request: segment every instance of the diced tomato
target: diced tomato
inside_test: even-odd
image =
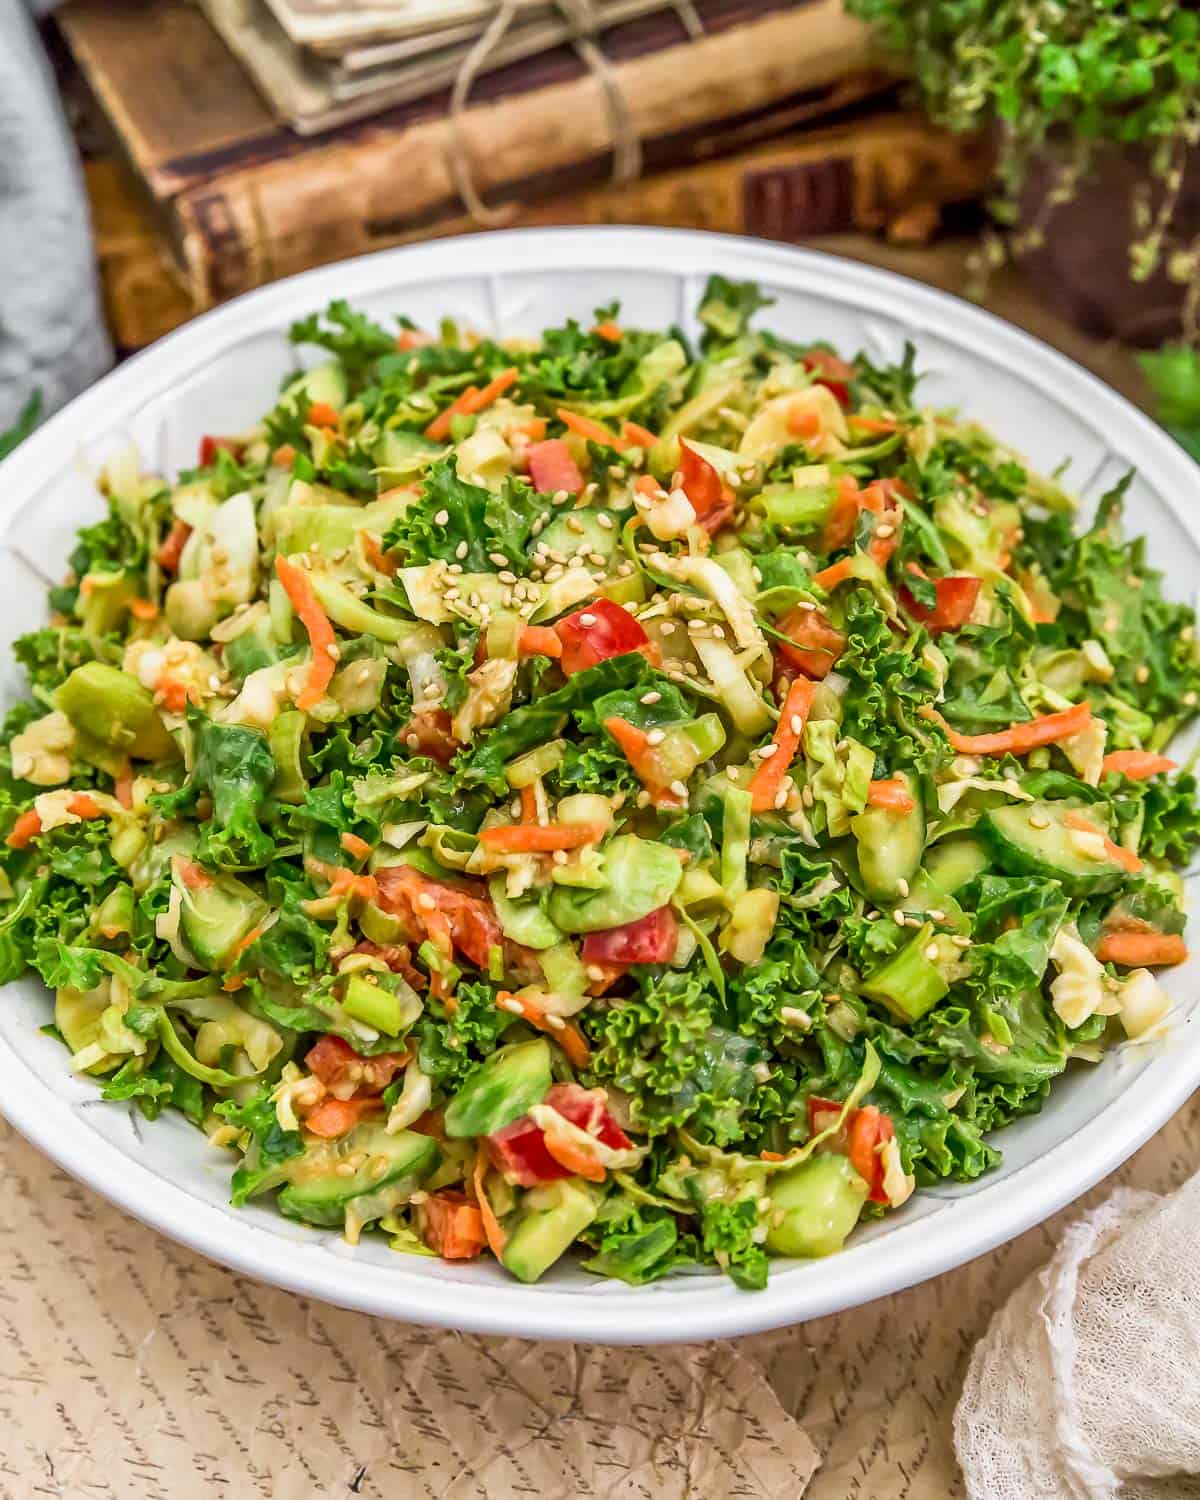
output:
[[[409,865],[381,868],[377,873],[380,905],[401,918],[413,938],[428,938],[445,954],[456,948],[480,969],[487,967],[491,949],[502,945],[502,934],[490,903],[485,896],[475,894],[475,886],[465,884],[458,886],[428,879]]]
[[[715,467],[700,455],[686,439],[681,441],[680,485],[696,513],[697,519],[711,535],[732,515],[734,495],[732,491],[724,482]]]
[[[785,662],[799,669],[814,679],[823,679],[832,669],[847,644],[845,635],[834,627],[822,611],[815,608],[795,608],[778,623],[781,634],[788,636],[793,644],[777,641],[776,650]]]
[[[817,383],[827,386],[844,408],[850,405],[849,383],[855,378],[856,372],[854,367],[830,352],[822,349],[813,349],[803,356],[801,361],[805,369],[816,373]]]
[[[562,490],[572,494],[579,494],[585,485],[583,475],[571,455],[565,440],[558,438],[535,443],[529,447],[527,456],[530,476],[536,490],[542,493],[552,493]]]
[[[310,1072],[331,1090],[353,1085],[356,1093],[362,1095],[379,1094],[390,1083],[395,1073],[408,1062],[408,1053],[384,1053],[365,1058],[341,1038],[329,1034],[321,1037],[307,1053],[305,1060]]]
[[[869,1105],[850,1110],[842,1131],[825,1142],[832,1150],[849,1156],[852,1165],[867,1184],[871,1200],[880,1204],[888,1201],[883,1185],[884,1170],[879,1148],[895,1135],[892,1119],[874,1106]],[[808,1101],[808,1117],[810,1138],[832,1126],[843,1108],[842,1103],[811,1095]]]
[[[342,1099],[330,1097],[321,1101],[304,1118],[304,1128],[312,1134],[324,1139],[333,1139],[348,1133],[367,1115],[377,1111],[381,1106],[381,1101],[376,1097]]]
[[[417,1228],[424,1243],[444,1259],[455,1260],[475,1258],[481,1251],[486,1243],[482,1215],[478,1206],[469,1202],[464,1194],[456,1190],[446,1189],[429,1195],[417,1207]]]
[[[543,1132],[526,1114],[487,1138],[488,1154],[496,1168],[513,1184],[527,1188],[570,1176],[570,1172],[552,1157],[546,1147]]]
[[[632,1143],[611,1114],[604,1091],[600,1089],[586,1089],[575,1083],[554,1084],[546,1095],[545,1103],[568,1121],[612,1149],[621,1150],[628,1149]]]
[[[431,758],[444,765],[448,764],[460,747],[452,734],[450,714],[444,709],[434,709],[416,713],[400,733],[399,737],[410,753]],[[411,743],[415,736],[416,744]]]
[[[936,602],[932,609],[918,603],[908,589],[902,586],[899,592],[901,601],[905,609],[915,620],[926,625],[931,633],[961,629],[968,621],[976,604],[982,584],[978,577],[967,575],[954,575],[936,579]],[[909,564],[910,571],[915,570],[916,564]]]
[[[241,451],[241,444],[230,438],[207,435],[201,437],[198,456],[200,468],[207,468],[216,462],[219,451],[224,450],[237,460]]]
[[[648,643],[648,636],[639,622],[628,610],[608,599],[598,598],[579,611],[560,620],[554,628],[562,643],[561,669],[568,676],[596,665],[603,660],[636,651]]]
[[[566,1165],[550,1153],[542,1130],[527,1116],[523,1116],[487,1138],[488,1153],[494,1165],[516,1186],[531,1187],[574,1174],[575,1168]],[[569,1122],[612,1149],[627,1150],[632,1143],[610,1113],[603,1090],[587,1090],[576,1084],[554,1084],[543,1101]]]
[[[354,946],[353,952],[367,954],[380,960],[393,972],[398,973],[415,989],[424,990],[428,983],[427,977],[413,965],[411,949],[407,943],[391,944],[380,944],[364,939]]]
[[[588,933],[583,939],[582,956],[585,962],[632,964],[668,963],[674,958],[678,943],[679,931],[677,919],[669,906],[663,906],[641,919],[610,929]]]
[[[870,1104],[852,1111],[848,1125],[850,1162],[868,1185],[870,1201],[887,1204],[888,1198],[883,1186],[884,1168],[879,1149],[896,1134],[891,1118]]]

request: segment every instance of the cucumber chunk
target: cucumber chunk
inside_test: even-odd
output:
[[[1006,873],[1035,875],[1059,880],[1067,894],[1080,895],[1111,889],[1121,883],[1125,873],[1120,865],[1104,857],[1093,857],[1087,847],[1087,835],[1081,836],[1064,821],[1070,813],[1084,811],[1079,805],[1062,800],[1012,805],[990,810],[980,819],[979,830],[992,847],[998,864]],[[1103,816],[1103,810],[1095,805],[1086,810],[1092,822]]]
[[[460,1138],[490,1135],[524,1114],[535,1104],[540,1103],[551,1086],[551,1057],[548,1041],[536,1040],[503,1046],[491,1055],[468,1079],[446,1108],[444,1120],[447,1137]]]
[[[288,1165],[290,1181],[278,1196],[278,1206],[285,1215],[319,1226],[341,1226],[348,1206],[358,1197],[375,1195],[387,1187],[393,1190],[389,1196],[399,1202],[403,1190],[412,1191],[433,1172],[441,1157],[435,1139],[409,1130],[389,1135],[382,1121],[360,1124],[338,1140],[312,1147]],[[362,1156],[353,1174],[340,1174],[338,1167]]]
[[[947,839],[934,845],[925,856],[925,870],[932,885],[945,894],[951,894],[985,871],[993,863],[988,848],[979,840],[969,835]]]
[[[596,1218],[599,1204],[596,1197],[580,1182],[568,1179],[527,1193],[522,1204],[522,1214],[509,1236],[502,1255],[502,1263],[518,1279],[527,1283],[534,1282],[567,1251],[580,1232]]]
[[[899,772],[895,779],[903,782],[915,805],[911,812],[901,813],[882,807],[870,807],[850,820],[850,826],[857,843],[860,875],[867,893],[874,901],[892,903],[901,893],[902,883],[910,882],[920,865],[926,833],[926,824],[919,783],[909,772]]]
[[[643,918],[667,903],[675,892],[683,873],[677,852],[665,845],[630,834],[623,834],[611,840],[603,851],[605,886],[597,890],[557,887],[550,898],[549,915],[558,928],[567,933],[585,933],[620,926]]]
[[[822,1153],[777,1176],[770,1191],[772,1209],[768,1216],[767,1249],[775,1254],[812,1258],[825,1256],[841,1250],[846,1238],[857,1222],[868,1193],[867,1185],[843,1155]],[[773,1221],[780,1211],[784,1216],[780,1224]]]

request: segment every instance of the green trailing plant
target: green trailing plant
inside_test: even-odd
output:
[[[874,26],[885,49],[905,60],[932,118],[955,132],[981,131],[998,125],[998,197],[993,209],[1000,224],[1016,225],[1020,196],[1033,161],[1051,147],[1059,160],[1058,177],[1045,205],[1047,211],[1070,199],[1103,148],[1138,146],[1150,151],[1150,174],[1134,208],[1129,265],[1134,280],[1146,279],[1163,263],[1174,281],[1200,285],[1200,244],[1172,244],[1170,227],[1182,184],[1185,158],[1200,137],[1200,10],[1173,0],[846,0],[847,10]],[[1021,225],[1011,239],[1012,249],[1033,248],[1043,228],[1037,221]],[[1004,253],[998,236],[988,250],[993,259]]]
[[[1154,352],[1141,355],[1139,361],[1154,398],[1154,410],[1159,420],[1192,457],[1200,462],[1200,356],[1195,347],[1184,345],[1170,345]]]
[[[5,431],[0,431],[0,460],[8,456],[33,430],[41,416],[41,392],[34,392],[26,403],[13,426]]]

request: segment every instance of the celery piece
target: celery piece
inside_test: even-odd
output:
[[[749,850],[752,803],[751,792],[730,785],[725,793],[721,843],[721,882],[727,899],[732,905],[746,890],[746,869]]]
[[[926,923],[913,939],[865,979],[861,987],[863,995],[880,1002],[900,1020],[914,1022],[922,1017],[948,993],[949,987],[938,965],[926,957],[925,951],[933,935],[933,925]]]
[[[373,983],[364,976],[354,973],[347,982],[342,1006],[348,1016],[385,1035],[398,1036],[407,1024],[400,996],[390,991],[379,983]]]
[[[307,788],[301,765],[301,752],[307,717],[302,711],[289,710],[282,713],[273,721],[269,734],[269,742],[276,769],[272,790],[274,796],[280,801],[295,804],[303,802]]]

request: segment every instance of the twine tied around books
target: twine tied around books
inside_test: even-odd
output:
[[[571,42],[602,88],[608,113],[613,162],[611,181],[618,186],[638,178],[642,168],[642,143],[614,68],[593,38],[603,27],[592,0],[553,0],[572,28]],[[499,45],[522,6],[522,0],[502,0],[491,20],[463,60],[453,86],[449,110],[450,135],[447,153],[448,168],[455,188],[470,215],[484,227],[499,227],[509,222],[516,211],[512,206],[496,209],[486,204],[474,183],[461,133],[461,122],[472,87],[493,50]],[[692,0],[666,0],[665,8],[675,9],[690,40],[703,36],[703,25]]]

